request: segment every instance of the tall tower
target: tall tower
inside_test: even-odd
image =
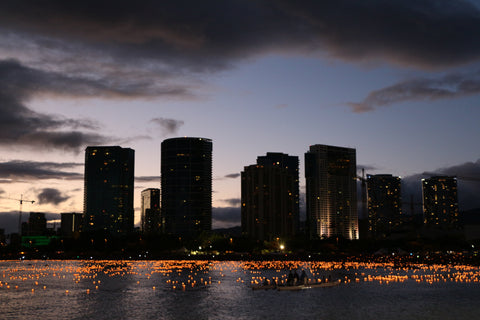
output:
[[[340,236],[351,240],[359,238],[358,229],[357,199],[356,184],[356,149],[324,145],[312,145],[309,150],[305,155],[306,199],[307,211],[307,234],[312,238],[318,237],[323,238],[327,238]]]
[[[422,182],[423,200],[424,222],[426,226],[442,229],[456,229],[459,223],[458,218],[458,206],[457,181],[455,177],[445,176],[436,176],[428,179],[423,179]]]
[[[134,182],[134,150],[117,146],[92,146],[86,148],[85,157],[84,200],[84,232],[106,233],[112,235],[119,235],[126,234],[133,231],[134,225],[134,208],[133,204]]]
[[[84,217],[83,213],[61,213],[61,226],[60,230],[63,237],[67,238],[78,237],[82,231],[83,221],[84,221],[83,217]]]
[[[163,224],[161,220],[160,203],[160,189],[156,188],[149,188],[141,191],[141,226],[143,234],[160,234]]]
[[[241,209],[242,227],[242,232],[251,239],[260,240],[270,240],[280,237],[294,237],[298,231],[299,219],[299,175],[298,170],[299,162],[298,157],[280,153],[267,153],[266,156],[257,157],[257,164],[245,167],[241,175],[241,189],[242,205]]]
[[[161,201],[162,215],[165,219],[165,233],[188,237],[193,237],[204,231],[211,231],[212,219],[212,140],[204,138],[185,137],[164,140],[161,145]]]
[[[402,221],[401,198],[401,181],[400,177],[396,177],[389,174],[380,174],[376,175],[367,175],[368,209],[369,233],[374,238],[382,238],[387,236],[400,227]]]
[[[47,221],[45,215],[45,213],[37,212],[30,212],[29,219],[28,218],[27,228],[26,232],[22,232],[22,234],[29,236],[41,236],[46,235],[47,231]]]

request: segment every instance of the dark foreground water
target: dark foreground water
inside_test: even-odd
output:
[[[456,266],[428,266],[418,265],[407,268],[395,268],[387,264],[280,262],[154,261],[119,262],[115,261],[0,261],[0,319],[390,319],[478,319],[480,312],[480,271],[478,267]],[[306,270],[311,280],[316,282],[329,277],[343,280],[339,286],[296,291],[252,290],[251,285],[264,279],[284,281],[289,269]]]

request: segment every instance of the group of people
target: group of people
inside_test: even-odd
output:
[[[288,286],[296,286],[307,285],[309,284],[309,280],[305,270],[302,270],[302,271],[299,276],[296,270],[292,272],[292,270],[290,270],[285,285]],[[276,280],[269,281],[266,277],[262,285],[266,287],[267,286],[272,286],[277,287],[275,286],[279,285]],[[328,275],[328,281],[323,275],[321,282],[323,283],[332,281],[331,280],[331,275]]]
[[[292,273],[291,269],[287,277],[287,285],[291,286],[300,285],[307,285],[309,280],[304,269],[299,276],[296,270]]]

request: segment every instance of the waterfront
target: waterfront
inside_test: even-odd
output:
[[[25,260],[25,261],[0,261],[0,307],[2,311],[1,319],[113,319],[332,319],[452,319],[475,318],[480,310],[477,302],[480,298],[480,270],[478,266],[450,265],[429,265],[417,264],[400,267],[390,263],[272,261],[261,262],[249,261],[101,261],[88,260],[80,261]],[[284,282],[290,269],[306,270],[311,281],[318,282],[331,277],[342,281],[341,285],[330,288],[320,288],[290,292],[271,290],[252,290],[250,286],[268,279]]]

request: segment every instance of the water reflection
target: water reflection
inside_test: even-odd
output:
[[[400,267],[386,263],[359,263],[282,261],[247,262],[191,261],[2,261],[0,265],[0,307],[3,312],[0,318],[11,319],[25,318],[102,319],[250,319],[254,318],[275,319],[336,319],[373,317],[394,319],[415,318],[432,318],[443,319],[475,317],[480,310],[476,302],[480,297],[480,271],[478,267],[459,265],[413,265]],[[305,270],[311,282],[318,283],[329,277],[342,280],[341,286],[291,292],[271,290],[252,290],[250,285],[261,284],[266,280],[284,284],[289,270]]]

